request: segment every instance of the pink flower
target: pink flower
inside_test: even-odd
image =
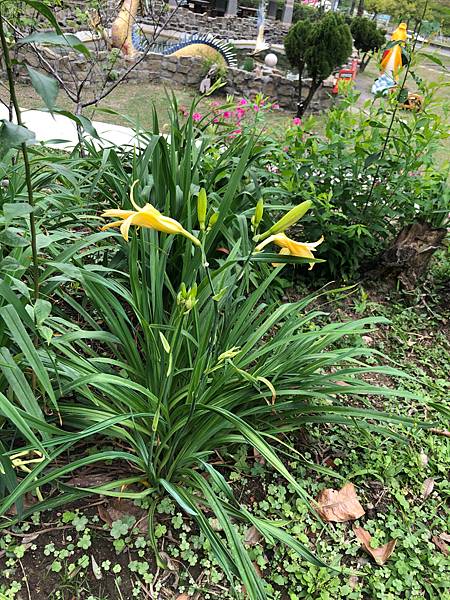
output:
[[[211,106],[215,108],[219,106],[220,106],[220,102],[216,101],[212,101],[211,104]]]
[[[254,103],[253,108],[255,112],[259,112],[260,108],[256,103],[255,105]]]
[[[202,120],[202,116],[201,113],[195,112],[197,113],[193,113],[192,117],[193,121],[198,122]]]
[[[278,104],[273,104],[272,107],[272,109],[277,110],[281,109],[280,108],[280,105]]]
[[[288,152],[289,151],[289,147],[288,146],[284,146],[283,149],[284,152]]]
[[[230,111],[225,111],[223,112],[223,116],[226,120],[227,119],[231,118],[232,114]]]
[[[213,122],[214,123],[219,123],[220,121],[219,117],[214,117]]]
[[[242,133],[242,129],[238,128],[231,132],[229,135],[230,138],[236,137],[238,135]]]
[[[247,100],[245,98],[241,98],[239,101],[239,104],[242,106],[247,105]]]
[[[244,117],[246,113],[245,109],[239,108],[237,108],[236,113],[238,119],[242,119]]]
[[[301,118],[297,117],[294,117],[292,122],[294,126],[299,126],[303,123],[302,122]]]

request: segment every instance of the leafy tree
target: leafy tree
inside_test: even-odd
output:
[[[284,41],[286,55],[291,65],[298,70],[299,76],[297,112],[297,116],[301,117],[308,107],[314,95],[321,84],[333,71],[336,67],[344,63],[352,53],[352,38],[350,29],[341,15],[329,11],[313,24],[309,21],[299,21],[291,27]],[[302,98],[303,78],[305,67],[312,80],[309,91],[305,99]]]
[[[379,14],[388,14],[391,4],[391,0],[365,0],[365,7],[368,12],[373,14],[373,19]]]
[[[350,26],[351,33],[354,41],[354,45],[358,52],[362,54],[360,69],[363,72],[371,58],[372,54],[384,45],[386,41],[384,33],[379,29],[377,27],[375,22],[364,17],[355,17]]]
[[[328,12],[311,28],[311,32],[308,39],[309,47],[306,53],[306,65],[308,73],[312,80],[310,89],[308,95],[303,103],[301,115],[305,112],[318,88],[326,78],[330,76],[335,68],[346,62],[352,52],[352,38],[349,26],[345,22],[344,18],[340,15],[332,12]]]
[[[297,21],[304,20],[314,21],[320,18],[321,14],[319,10],[318,10],[312,6],[299,3],[294,3],[293,16],[293,23],[296,23]]]
[[[388,0],[387,2],[386,13],[391,15],[394,20],[408,23],[409,27],[413,29],[421,19],[427,19],[431,14],[431,8],[428,6],[424,15],[425,4],[424,0]]]
[[[309,48],[309,36],[311,32],[311,22],[307,20],[300,20],[293,25],[288,32],[284,40],[285,53],[291,65],[298,70],[299,77],[298,84],[297,117],[299,117],[303,114],[302,107],[302,96],[303,78],[306,62],[306,55]]]

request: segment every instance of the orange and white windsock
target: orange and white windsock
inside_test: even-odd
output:
[[[399,71],[402,66],[402,43],[400,43],[385,51],[381,63],[381,69],[383,73],[390,75],[393,79],[397,79]],[[404,43],[407,39],[407,26],[405,23],[401,23],[391,36],[391,41],[398,41]]]

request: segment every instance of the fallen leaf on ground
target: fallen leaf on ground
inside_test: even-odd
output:
[[[421,466],[427,466],[429,459],[427,455],[423,452],[422,451],[419,455],[419,459]]]
[[[446,542],[450,542],[450,535],[446,533],[440,533],[438,537],[442,540]]]
[[[147,512],[144,510],[138,507],[130,500],[118,500],[114,499],[110,504],[104,506],[99,504],[98,509],[98,513],[100,518],[110,526],[111,526],[113,522],[123,519],[124,517],[131,516],[135,517],[136,521],[134,527],[138,529],[141,533],[147,533],[148,529],[148,525]]]
[[[253,447],[253,454],[255,462],[257,462],[262,465],[265,465],[265,460],[255,447],[254,449]]]
[[[324,520],[330,522],[344,522],[357,519],[365,514],[365,512],[359,501],[353,483],[346,483],[340,491],[328,488],[322,491],[319,495],[316,501],[317,505],[317,511]]]
[[[432,541],[435,545],[445,556],[449,556],[449,548],[447,544],[442,538],[442,533],[441,536],[432,536]]]
[[[189,600],[189,598],[191,597],[186,594],[182,594],[178,596],[177,596],[176,600]]]
[[[262,538],[262,537],[261,533],[257,530],[255,526],[251,526],[246,532],[244,538],[244,543],[248,545],[252,546],[256,545],[261,542]]]
[[[426,478],[423,484],[422,491],[422,495],[423,499],[424,499],[428,498],[431,494],[434,488],[434,483],[435,483],[433,478]]]
[[[428,431],[434,434],[446,437],[450,437],[450,431],[446,429],[442,430],[434,428],[432,428]]]
[[[370,544],[371,539],[372,535],[361,527],[353,528],[356,536],[361,543],[364,548],[373,558],[378,565],[383,565],[389,558],[392,554],[394,550],[396,544],[396,540],[391,540],[382,546],[377,548],[373,548]]]
[[[96,579],[98,580],[102,579],[102,574],[101,569],[95,559],[93,555],[91,555],[91,564],[93,573]]]

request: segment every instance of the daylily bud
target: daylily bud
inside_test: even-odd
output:
[[[296,206],[287,213],[280,219],[268,230],[259,236],[258,237],[258,241],[262,240],[266,238],[271,235],[275,235],[284,231],[298,222],[312,206],[312,201],[308,200],[303,202]]]
[[[211,216],[209,220],[208,227],[208,229],[210,229],[214,226],[217,221],[219,216],[218,212],[214,212]]]
[[[206,215],[207,209],[207,199],[206,190],[203,188],[201,188],[198,195],[197,204],[197,211],[198,219],[201,231],[205,230]]]
[[[190,290],[189,291],[189,295],[188,293],[189,298],[194,299],[197,297],[197,284],[194,282]]]
[[[255,231],[258,227],[262,219],[263,215],[264,207],[264,203],[262,198],[260,198],[256,204],[254,216],[252,217],[251,222],[253,226],[253,227]]]
[[[197,285],[195,282],[189,290],[187,290],[185,284],[182,282],[180,286],[180,290],[177,296],[177,305],[184,305],[184,314],[186,314],[198,303],[197,296]]]

